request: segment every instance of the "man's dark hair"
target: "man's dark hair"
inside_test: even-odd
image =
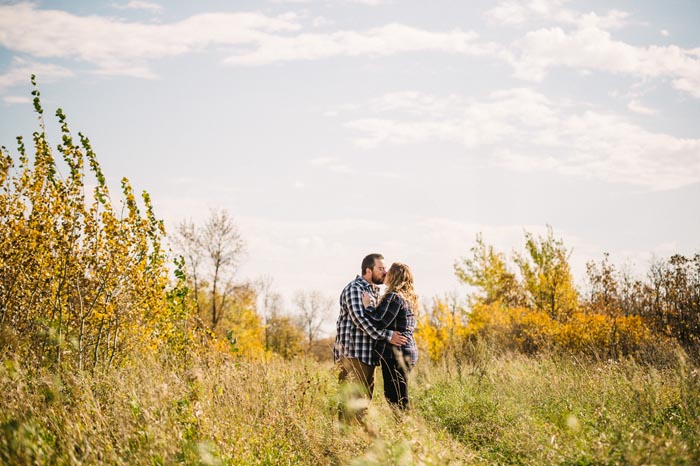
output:
[[[367,255],[363,260],[361,265],[362,269],[361,275],[364,275],[367,268],[372,269],[373,269],[375,262],[377,259],[382,260],[384,259],[383,255],[377,253],[374,253]]]

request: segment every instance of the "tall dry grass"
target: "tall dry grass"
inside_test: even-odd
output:
[[[368,464],[405,463],[444,464],[450,461],[462,463],[470,457],[465,447],[448,435],[427,427],[420,418],[408,419],[398,425],[387,405],[374,402],[364,424],[345,425],[338,421],[337,409],[343,395],[331,366],[321,366],[313,360],[249,362],[211,356],[193,361],[186,369],[170,364],[166,359],[143,358],[127,368],[114,369],[101,374],[56,374],[43,370],[33,371],[16,361],[5,360],[0,368],[0,462],[6,464],[126,464],[130,465],[179,464]]]
[[[145,465],[172,464],[576,464],[700,464],[700,377],[696,367],[680,358],[674,365],[662,369],[633,362],[584,362],[573,357],[497,355],[484,346],[459,365],[434,366],[420,362],[411,382],[414,411],[397,420],[381,397],[381,378],[364,424],[338,422],[337,409],[344,397],[331,366],[308,359],[249,362],[213,355],[177,365],[167,356],[142,358],[125,367],[93,375],[33,370],[14,360],[4,360],[0,366],[0,464],[124,464]]]

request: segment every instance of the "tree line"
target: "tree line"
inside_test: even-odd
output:
[[[61,142],[53,149],[48,141],[39,92],[32,77],[34,106],[39,121],[29,150],[22,136],[17,138],[17,158],[3,145],[0,151],[0,353],[35,364],[93,371],[130,361],[143,351],[171,354],[184,363],[191,354],[215,350],[236,357],[294,357],[301,354],[330,358],[332,339],[319,339],[321,324],[337,310],[335,298],[314,290],[295,293],[290,310],[268,276],[255,280],[241,280],[237,272],[245,253],[245,243],[233,218],[226,210],[212,210],[201,226],[184,219],[168,237],[146,191],[137,196],[127,178],[122,178],[119,194],[115,199],[87,136],[74,136],[61,109],[56,112],[61,130]],[[416,338],[424,354],[434,361],[463,357],[485,342],[492,348],[518,352],[566,351],[603,358],[639,357],[652,362],[679,351],[696,358],[700,347],[700,255],[689,257],[678,255],[654,261],[643,279],[611,265],[608,256],[587,265],[586,288],[576,288],[569,264],[571,252],[549,227],[544,237],[525,232],[524,250],[508,257],[478,235],[467,256],[455,261],[454,273],[469,289],[464,298],[454,294],[435,298],[420,311]]]
[[[524,253],[514,252],[510,258],[485,242],[482,235],[478,235],[469,255],[455,262],[454,271],[457,278],[472,289],[464,303],[455,296],[435,298],[420,322],[418,330],[425,349],[433,360],[439,360],[468,352],[480,338],[490,343],[491,347],[528,353],[553,350],[572,352],[600,358],[613,359],[632,356],[643,360],[662,362],[677,355],[679,351],[693,358],[698,358],[700,347],[700,253],[690,257],[677,254],[665,259],[657,258],[651,264],[645,277],[637,277],[611,263],[606,253],[601,261],[590,261],[586,268],[586,283],[581,291],[575,286],[569,263],[571,252],[549,226],[546,235],[537,237],[530,232],[525,233]]]
[[[193,352],[217,350],[240,356],[260,357],[272,353],[288,358],[315,348],[321,324],[333,303],[319,291],[299,291],[294,298],[297,313],[284,312],[281,296],[273,291],[270,278],[253,282],[238,279],[236,272],[246,246],[229,212],[214,210],[201,227],[189,221],[180,222],[174,234],[167,237],[162,220],[156,217],[149,194],[144,190],[138,197],[127,178],[122,178],[120,194],[115,197],[88,138],[80,132],[76,139],[61,108],[56,113],[61,129],[61,142],[52,149],[46,131],[40,93],[32,76],[34,109],[38,118],[38,130],[32,134],[32,149],[18,136],[16,158],[4,145],[0,149],[0,217],[0,354],[16,358],[31,364],[92,371],[127,363],[142,351],[171,353],[184,362]]]

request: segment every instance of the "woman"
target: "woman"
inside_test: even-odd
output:
[[[410,269],[407,265],[400,263],[393,263],[386,276],[384,282],[387,288],[385,293],[376,307],[372,305],[370,296],[363,293],[362,298],[363,304],[367,309],[367,315],[376,325],[380,329],[388,329],[399,332],[408,338],[408,342],[401,347],[393,346],[385,340],[375,342],[375,354],[381,365],[384,382],[384,393],[387,400],[392,406],[405,410],[409,409],[408,384],[408,374],[415,365],[418,358],[417,348],[413,335],[416,324],[415,313],[418,307],[418,300],[414,290],[413,277]]]

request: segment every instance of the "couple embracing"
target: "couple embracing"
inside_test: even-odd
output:
[[[412,273],[407,265],[395,262],[387,272],[382,254],[370,254],[363,259],[361,266],[362,274],[358,276],[343,289],[340,298],[340,312],[337,322],[337,331],[334,349],[334,359],[339,368],[339,378],[341,382],[353,382],[361,386],[365,395],[371,399],[373,393],[375,366],[381,366],[384,383],[384,394],[391,407],[406,411],[409,407],[408,375],[418,360],[417,348],[413,335],[415,329],[418,300],[414,290]],[[386,285],[385,293],[380,297],[378,287],[382,284]]]

